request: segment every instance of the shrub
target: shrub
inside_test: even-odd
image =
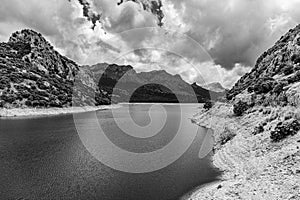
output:
[[[32,105],[31,101],[27,100],[25,103],[26,106],[31,107]]]
[[[300,54],[293,54],[291,58],[291,61],[296,64],[300,63]]]
[[[293,76],[288,78],[287,80],[289,84],[293,83],[298,82],[300,81],[300,71],[297,71]]]
[[[300,38],[298,38],[296,43],[298,43],[296,44],[300,46]]]
[[[263,80],[259,81],[259,82],[255,84],[253,89],[256,94],[265,94],[271,91],[273,87],[274,83],[274,81],[270,80]]]
[[[227,143],[229,141],[233,139],[236,135],[235,133],[231,131],[226,127],[225,128],[225,129],[221,136],[220,137],[220,144],[223,145]]]
[[[264,125],[263,124],[259,124],[258,126],[254,128],[254,130],[252,134],[255,135],[262,133],[264,130]]]
[[[283,83],[277,83],[272,92],[276,94],[280,94],[283,90],[284,86]]]
[[[239,101],[239,102],[233,105],[233,111],[236,116],[242,116],[245,111],[249,109],[250,106],[245,102],[241,101]]]
[[[285,75],[289,75],[293,73],[294,71],[293,66],[292,65],[289,65],[285,66],[282,70],[282,71],[284,74]]]
[[[297,120],[293,119],[284,123],[280,122],[279,122],[276,127],[274,131],[271,132],[271,136],[270,137],[273,142],[278,142],[284,139],[289,136],[295,135],[300,129],[300,124]]]
[[[203,108],[206,110],[208,110],[212,108],[213,107],[213,103],[211,101],[207,101],[204,105]]]
[[[300,65],[296,65],[294,68],[294,71],[298,72],[299,70],[300,72]]]
[[[39,105],[39,101],[35,100],[33,101],[32,101],[31,105],[34,107],[38,107]]]
[[[247,91],[249,92],[247,93],[252,93],[254,90],[252,86],[248,87]]]

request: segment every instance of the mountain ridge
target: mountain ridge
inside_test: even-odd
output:
[[[177,102],[173,92],[178,93],[183,102],[194,102],[189,100],[196,96],[196,102],[204,102],[210,100],[211,96],[220,96],[224,93],[216,93],[196,87],[192,87],[187,83],[181,79],[179,75],[172,75],[164,71],[158,71],[137,73],[132,66],[121,66],[114,64],[101,63],[97,65],[89,66],[80,66],[75,62],[57,52],[51,44],[38,32],[29,29],[13,32],[7,43],[4,42],[0,43],[0,107],[9,108],[46,107],[94,106],[122,102],[125,100],[135,102],[139,101],[144,102],[151,98],[151,94],[159,102]],[[136,86],[149,83],[147,82],[155,83],[150,86],[146,86],[140,90],[141,95],[130,89]],[[120,87],[122,88],[114,88],[118,82],[125,83]],[[129,93],[135,93],[134,98],[130,98]],[[193,95],[193,88],[197,88],[196,95]],[[113,88],[118,92],[113,93]]]
[[[102,90],[109,91],[109,95],[114,95],[118,101],[123,102],[131,101],[134,102],[156,102],[160,95],[162,96],[162,99],[157,102],[169,102],[196,103],[200,102],[203,103],[210,100],[215,100],[220,97],[225,95],[225,93],[212,92],[197,85],[191,85],[186,82],[178,75],[172,75],[163,70],[158,70],[154,71],[137,73],[132,66],[121,66],[114,64],[101,63],[103,64],[97,64],[90,67],[99,82],[98,86]],[[147,93],[152,94],[156,101],[151,101],[151,99]],[[135,100],[139,91],[144,98],[139,97]],[[137,89],[144,85],[141,90],[135,91]],[[135,94],[134,97],[130,98],[130,94]],[[169,96],[170,99],[166,100],[165,96]],[[177,101],[175,95],[181,99]]]

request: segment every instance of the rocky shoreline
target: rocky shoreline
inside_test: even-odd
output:
[[[111,109],[119,107],[119,105],[104,105],[102,106],[88,106],[78,107],[58,108],[22,108],[0,109],[0,119],[7,118],[11,118],[30,117],[53,116],[58,115],[78,113],[79,113],[95,111],[107,109]]]
[[[218,199],[222,200],[227,199],[282,199],[287,200],[300,199],[299,189],[300,191],[300,133],[290,136],[279,142],[274,142],[270,137],[271,131],[273,131],[277,124],[290,118],[299,118],[300,109],[293,107],[270,107],[256,106],[250,109],[242,117],[236,117],[233,112],[233,108],[232,104],[218,103],[208,111],[203,109],[195,115],[193,121],[199,125],[208,128],[212,128],[214,131],[215,143],[213,161],[213,165],[224,172],[220,182],[216,182],[200,188],[186,199],[192,200],[211,199]],[[257,133],[257,125],[264,124],[263,130]]]

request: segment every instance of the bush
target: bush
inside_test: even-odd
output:
[[[293,54],[291,58],[291,61],[296,64],[300,63],[300,54]]]
[[[245,102],[241,101],[239,101],[239,102],[233,105],[233,111],[236,116],[242,116],[245,111],[249,109],[250,106]]]
[[[252,93],[254,90],[252,86],[248,87],[247,91],[249,92],[247,93]]]
[[[31,107],[32,105],[31,101],[27,100],[25,103],[26,106]]]
[[[293,119],[284,123],[280,122],[279,122],[276,127],[274,131],[271,132],[271,136],[270,137],[273,142],[278,142],[284,139],[289,136],[295,135],[300,129],[300,124],[297,120]]]
[[[284,86],[283,83],[277,83],[272,92],[276,94],[280,94],[283,90]]]
[[[265,94],[271,91],[273,87],[274,83],[274,81],[268,80],[264,80],[260,81],[256,84],[255,84],[253,89],[256,94]]]
[[[300,47],[300,38],[298,38],[297,41],[297,45],[299,45]]]
[[[287,80],[289,84],[293,83],[298,82],[300,81],[300,71],[296,72],[293,76],[288,78]]]
[[[294,68],[295,73],[296,72],[300,71],[300,65],[296,65]]]
[[[256,135],[262,133],[264,130],[264,125],[263,124],[259,124],[258,126],[254,128],[254,132],[251,134]]]
[[[284,74],[285,75],[289,75],[293,73],[294,72],[293,67],[292,65],[289,65],[285,66],[282,70],[282,71]]]
[[[213,107],[213,103],[211,101],[207,101],[204,105],[203,108],[206,110],[208,110],[212,108]]]

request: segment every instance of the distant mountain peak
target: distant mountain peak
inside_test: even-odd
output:
[[[213,82],[205,85],[203,85],[201,86],[211,91],[218,92],[225,92],[226,90],[222,85],[221,83],[217,82]]]

